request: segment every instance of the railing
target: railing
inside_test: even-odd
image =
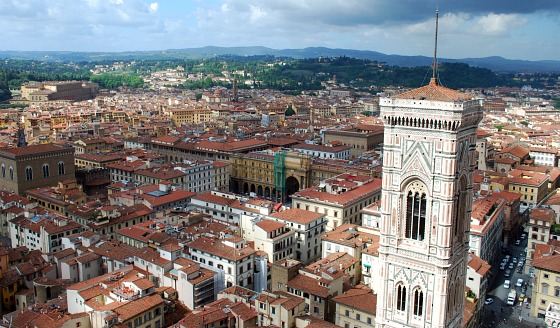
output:
[[[126,292],[120,289],[115,289],[117,288],[113,289],[113,293],[128,300],[135,300],[141,297],[140,296],[140,295],[132,291],[128,292]]]

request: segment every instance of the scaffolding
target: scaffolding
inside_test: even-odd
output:
[[[285,159],[286,155],[283,151],[278,151],[275,156],[274,163],[274,184],[276,191],[276,201],[280,200],[281,202],[285,202],[286,190],[286,172]]]

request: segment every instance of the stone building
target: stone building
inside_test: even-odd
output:
[[[66,180],[75,180],[74,148],[52,144],[45,144],[43,145],[34,145],[22,147],[6,148],[0,150],[0,188],[21,194],[28,189],[50,186],[55,186],[59,181]]]
[[[95,83],[78,81],[68,81],[54,82],[32,82],[26,83],[21,86],[21,98],[32,103],[42,103],[50,101],[62,100],[73,101],[81,101],[94,98],[99,86]]]

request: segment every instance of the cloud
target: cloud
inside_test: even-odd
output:
[[[473,32],[478,33],[485,35],[499,37],[503,36],[508,35],[517,28],[527,24],[528,20],[525,18],[520,17],[516,14],[500,14],[490,13],[490,14],[483,16],[478,19],[476,25],[472,28]]]
[[[322,46],[373,50],[383,52],[415,55],[419,54],[430,55],[433,41],[435,1],[401,0],[169,0],[59,0],[55,1],[33,0],[0,0],[0,38],[3,49],[80,50],[108,51],[183,48],[213,45],[227,46],[260,45],[275,48],[295,48],[311,46]],[[442,53],[452,57],[462,57],[466,51],[477,52],[495,50],[504,52],[508,49],[506,42],[514,43],[513,38],[532,34],[541,37],[542,32],[534,32],[541,20],[549,22],[547,31],[557,30],[560,24],[560,0],[513,1],[509,0],[440,0],[440,36]],[[555,57],[557,52],[550,50],[551,57]],[[510,48],[517,53],[519,46]],[[487,44],[491,44],[496,47],[491,50]],[[507,57],[507,53],[498,53]]]
[[[159,4],[156,2],[152,3],[151,3],[149,7],[150,8],[150,12],[156,12],[158,10]]]

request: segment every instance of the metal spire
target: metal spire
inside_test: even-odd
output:
[[[437,76],[437,52],[438,24],[438,9],[436,9],[436,18],[435,23],[436,21],[435,37],[434,48],[433,67],[433,75],[430,84],[438,85]]]

